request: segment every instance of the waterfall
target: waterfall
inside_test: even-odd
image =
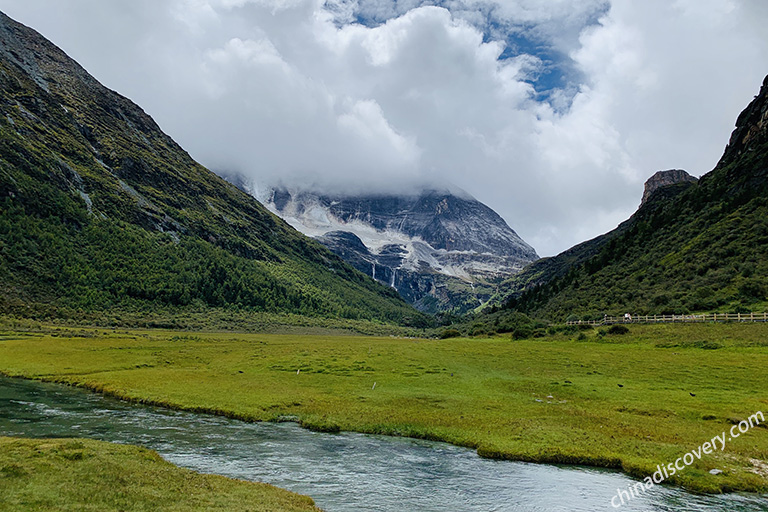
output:
[[[392,274],[390,286],[391,288],[395,288],[395,281],[396,273],[396,269],[392,269]]]
[[[375,262],[372,262],[372,277],[375,281],[376,277],[376,266]]]

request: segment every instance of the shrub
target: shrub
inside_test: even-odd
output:
[[[546,329],[546,332],[551,335],[556,335],[554,334],[562,333],[567,335],[574,334],[579,331],[579,327],[575,325],[558,325],[556,326],[551,326]]]
[[[517,328],[512,332],[512,340],[521,340],[530,338],[533,334],[533,329],[529,326],[525,325]]]
[[[445,339],[459,337],[461,336],[461,332],[456,329],[446,329],[441,332],[439,336],[440,339]]]
[[[475,322],[469,329],[468,334],[471,336],[486,336],[495,332],[493,328],[489,326],[479,322]]]
[[[746,299],[751,300],[763,300],[766,296],[766,287],[762,282],[756,279],[750,279],[743,282],[738,289],[740,295]]]
[[[629,333],[629,328],[623,325],[619,324],[614,324],[608,329],[607,333],[611,335],[623,335]]]
[[[501,333],[512,332],[523,326],[529,326],[533,324],[533,321],[525,314],[517,312],[513,312],[513,313],[502,318],[498,322],[497,331]]]

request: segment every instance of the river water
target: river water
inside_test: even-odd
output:
[[[474,451],[441,443],[349,433],[331,434],[311,432],[291,423],[248,423],[226,418],[131,404],[66,386],[0,377],[0,435],[35,437],[83,437],[144,446],[155,450],[172,463],[202,472],[265,482],[310,496],[327,512],[397,511],[410,512],[454,511],[483,512],[589,512],[617,510],[629,512],[691,511],[700,512],[737,512],[768,511],[768,497],[755,495],[696,496],[677,489],[658,486],[616,510],[610,503],[612,496],[636,481],[618,472],[608,470],[488,460],[478,457]]]

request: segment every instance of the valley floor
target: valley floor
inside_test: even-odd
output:
[[[619,468],[642,479],[759,411],[768,412],[768,325],[762,324],[631,325],[628,335],[605,335],[593,329],[516,342],[505,338],[436,340],[345,336],[206,333],[154,330],[57,329],[44,332],[0,332],[0,372],[8,375],[66,383],[134,401],[252,420],[294,420],[309,428],[325,431],[345,430],[433,439],[476,448],[482,456],[547,463],[570,463]],[[705,455],[667,481],[700,492],[768,491],[768,429],[765,423],[728,442],[724,449]]]

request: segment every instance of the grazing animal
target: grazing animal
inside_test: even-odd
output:
[[[690,393],[689,391],[690,396],[694,397],[697,396],[693,393]]]
[[[622,388],[625,387],[621,384],[618,384],[617,383],[618,387]]]

